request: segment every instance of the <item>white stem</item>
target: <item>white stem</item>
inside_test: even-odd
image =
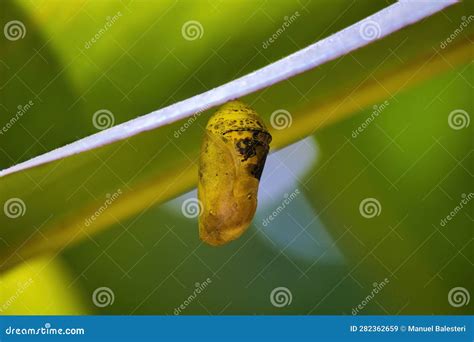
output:
[[[76,141],[6,169],[0,171],[0,177],[80,153],[136,135],[185,118],[195,113],[224,103],[262,89],[335,59],[429,16],[459,1],[457,0],[402,0],[355,24],[324,39],[256,71],[218,87],[169,106]]]

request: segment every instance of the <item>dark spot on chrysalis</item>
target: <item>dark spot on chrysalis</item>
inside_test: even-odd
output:
[[[260,181],[261,176],[263,172],[266,157],[264,157],[263,160],[259,161],[259,163],[257,164],[253,164],[249,165],[249,170],[251,175]]]
[[[245,139],[241,139],[236,142],[236,148],[237,150],[243,157],[242,161],[245,161],[250,158],[256,155],[256,148],[254,148],[258,145],[258,141],[257,141],[252,138],[243,138]]]

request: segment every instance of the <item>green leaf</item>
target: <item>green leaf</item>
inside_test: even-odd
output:
[[[2,78],[7,80],[1,91],[5,113],[12,113],[17,106],[32,100],[35,104],[0,138],[3,153],[1,163],[5,167],[91,134],[97,131],[92,122],[93,114],[102,108],[111,111],[117,124],[212,88],[263,66],[364,18],[386,5],[367,1],[354,3],[347,7],[346,1],[309,3],[306,8],[298,1],[281,2],[278,7],[266,2],[235,1],[217,5],[214,9],[190,6],[188,2],[123,3],[118,1],[105,1],[97,5],[86,2],[47,2],[37,6],[26,2],[5,4],[1,19],[20,18],[28,29],[26,39],[14,42],[2,40],[3,61],[9,66],[2,69]],[[196,162],[202,130],[210,113],[201,114],[177,139],[176,133],[186,120],[92,151],[0,179],[0,204],[12,198],[22,199],[26,209],[24,215],[16,219],[0,216],[1,238],[5,247],[0,250],[0,260],[4,268],[48,250],[59,251],[71,244],[192,188],[196,180]],[[280,148],[345,118],[404,89],[469,61],[468,29],[444,50],[432,51],[458,27],[466,5],[461,4],[363,49],[309,72],[244,98],[269,122],[271,113],[280,108],[292,112],[293,124],[289,129],[273,132],[275,148]],[[190,20],[198,20],[204,28],[202,39],[187,41],[181,34],[182,25]],[[272,45],[264,49],[261,44],[272,36],[288,15],[298,11],[302,14]],[[106,195],[119,192],[123,193],[89,226],[86,221],[107,199]],[[89,48],[84,47],[100,30],[109,19],[120,11],[123,15]]]

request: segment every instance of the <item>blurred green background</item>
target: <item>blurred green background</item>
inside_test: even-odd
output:
[[[4,206],[10,198],[22,199],[24,215],[14,218],[0,213],[0,314],[171,314],[188,300],[180,314],[352,314],[359,305],[358,314],[469,314],[473,303],[453,304],[448,295],[453,288],[462,287],[467,294],[473,294],[472,198],[472,125],[467,124],[473,109],[473,5],[468,0],[346,56],[244,98],[271,125],[270,115],[281,108],[290,113],[292,125],[283,129],[272,128],[274,150],[262,177],[259,207],[253,224],[243,237],[219,249],[202,244],[198,238],[197,219],[184,217],[181,207],[185,200],[195,197],[196,164],[205,123],[214,109],[202,114],[180,134],[175,134],[188,120],[184,120],[105,147],[0,179],[0,203]],[[14,19],[24,23],[24,38],[9,40],[5,32],[0,41],[0,126],[5,127],[21,105],[34,104],[0,136],[0,165],[2,169],[99,131],[93,124],[94,113],[105,108],[117,124],[215,87],[266,65],[346,27],[389,5],[392,2],[359,1],[72,1],[48,0],[40,1],[1,1],[0,14],[2,27]],[[289,299],[282,308],[271,302],[272,290],[283,286]],[[376,199],[377,215],[362,215],[359,207],[365,198]],[[298,188],[298,195],[268,225],[263,222]],[[190,21],[199,23],[197,39],[186,39],[182,28]],[[119,197],[90,225],[86,221],[116,193]],[[105,286],[111,302],[99,306],[93,292]],[[297,17],[270,45],[263,46],[291,16]],[[445,224],[440,222],[465,199],[468,203]],[[212,282],[190,302],[188,298],[208,277]],[[457,126],[447,118],[457,109],[464,121]],[[367,300],[381,282],[384,288]],[[361,133],[352,133],[368,121]]]

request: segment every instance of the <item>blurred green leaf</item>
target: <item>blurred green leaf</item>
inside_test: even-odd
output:
[[[267,2],[233,1],[211,4],[205,8],[192,2],[136,2],[104,1],[99,3],[50,1],[40,4],[22,1],[3,3],[2,22],[17,18],[25,23],[28,33],[25,39],[14,42],[2,39],[2,79],[7,80],[0,92],[6,113],[13,113],[16,107],[32,100],[35,105],[5,134],[0,136],[2,151],[0,165],[6,167],[95,132],[91,117],[97,110],[106,109],[112,112],[116,123],[122,122],[214,87],[261,67],[347,26],[386,6],[386,4],[364,1],[349,3],[341,1],[301,3],[297,1],[279,2],[277,6]],[[2,204],[11,198],[20,198],[25,204],[26,214],[14,220],[5,216],[0,216],[1,238],[5,247],[0,250],[0,259],[5,268],[46,250],[57,251],[110,225],[192,188],[195,183],[195,167],[202,131],[209,114],[204,113],[176,139],[175,133],[186,121],[179,122],[90,152],[2,178],[0,182],[0,199]],[[245,98],[268,122],[272,112],[283,107],[293,114],[293,126],[287,130],[274,132],[274,147],[279,148],[310,134],[316,130],[349,116],[411,85],[469,61],[470,52],[466,37],[472,30],[471,26],[446,49],[439,50],[439,44],[457,28],[467,5],[459,4],[448,10],[350,55]],[[283,35],[266,49],[261,46],[280,26],[283,21],[297,10],[302,14]],[[183,24],[190,20],[198,20],[205,30],[201,39],[190,41],[183,38],[181,31]],[[120,190],[123,194],[90,226],[85,222],[107,199],[106,195]],[[118,11],[123,15],[89,48],[84,47]],[[431,67],[418,69],[426,64]]]

